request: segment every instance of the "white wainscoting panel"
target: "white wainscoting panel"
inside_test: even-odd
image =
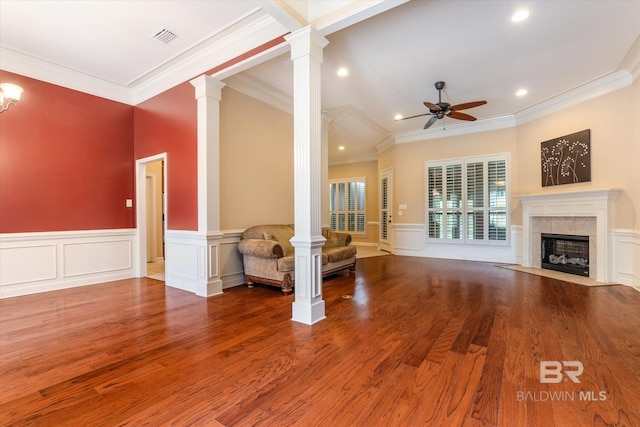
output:
[[[523,226],[519,225],[520,226],[511,226],[511,244],[515,251],[515,263],[521,265],[523,257]]]
[[[425,228],[424,224],[393,224],[394,240],[394,254],[400,254],[400,252],[409,253],[416,252],[415,256],[421,256],[417,254],[422,251],[425,238],[424,234],[425,232]]]
[[[165,262],[165,280],[167,285],[191,292],[196,293],[196,288],[200,272],[206,269],[202,264],[202,259],[199,248],[200,243],[200,239],[196,232],[190,231],[183,231],[167,230],[165,234],[165,243],[166,247]]]
[[[215,232],[203,233],[191,231],[167,230],[165,236],[166,253],[165,258],[165,281],[166,285],[195,293],[197,295],[207,297],[217,295],[222,293],[224,283],[221,277],[227,273],[221,267],[222,246],[226,244],[228,240],[234,240],[230,236],[226,241],[224,232]]]
[[[92,230],[53,232],[7,233],[0,234],[0,298],[11,297],[117,280],[134,277],[133,258],[135,237],[136,233],[135,229],[109,229],[107,230]]]
[[[5,247],[4,243],[0,249],[0,283],[3,285],[16,285],[16,284],[51,280],[55,279],[57,274],[56,255],[56,244],[50,244],[43,245],[37,244],[19,247],[20,246],[9,246]]]
[[[426,229],[424,224],[396,224],[393,226],[394,238],[395,238],[393,252],[394,254],[404,256],[415,256],[435,258],[455,259],[514,264],[516,260],[516,252],[517,236],[518,228],[511,227],[510,241],[510,245],[503,246],[493,245],[484,245],[431,242],[425,243],[426,237],[425,238]]]
[[[241,235],[244,230],[222,230],[223,236],[220,242],[220,268],[221,272],[220,276],[223,284],[223,289],[229,288],[234,286],[243,285],[245,282],[242,256],[238,250],[238,245]]]
[[[62,249],[64,264],[63,273],[64,277],[82,276],[88,274],[108,272],[132,268],[132,242],[129,238],[120,240],[114,240],[95,242],[62,243]],[[94,254],[102,254],[98,258]]]
[[[612,282],[632,286],[640,291],[640,230],[630,230],[612,229]]]

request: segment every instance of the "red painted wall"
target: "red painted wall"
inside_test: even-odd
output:
[[[136,160],[165,152],[167,153],[167,227],[173,230],[197,230],[198,226],[197,219],[197,107],[194,88],[190,83],[186,82],[160,94],[134,107],[135,148],[134,155]]]
[[[25,90],[20,102],[0,115],[0,233],[129,228],[135,227],[134,209],[126,207],[125,200],[134,198],[133,107],[15,74],[0,71],[0,81],[18,84]]]
[[[197,106],[194,87],[187,81],[136,106],[134,110],[135,142],[135,160],[167,152],[167,227],[172,230],[198,230],[197,170]],[[228,67],[283,42],[285,38],[282,36],[268,42],[204,73],[208,75]]]
[[[135,209],[125,207],[125,199],[135,199],[135,160],[167,152],[167,228],[175,230],[197,230],[197,107],[193,85],[186,82],[134,107],[79,92],[0,70],[0,81],[16,83],[26,89],[19,105],[0,115],[0,233],[122,228],[136,228]],[[210,70],[207,74],[227,67],[284,41],[279,37]]]

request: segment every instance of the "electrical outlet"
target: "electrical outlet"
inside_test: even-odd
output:
[[[126,199],[126,207],[130,208],[131,207],[133,206],[133,202],[132,199]]]

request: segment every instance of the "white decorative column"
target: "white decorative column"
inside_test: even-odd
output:
[[[325,318],[325,304],[322,298],[322,246],[326,243],[321,231],[322,210],[321,189],[322,146],[321,77],[322,49],[329,43],[324,37],[311,27],[305,27],[285,37],[291,46],[291,56],[294,66],[294,203],[295,236],[290,240],[295,249],[295,300],[292,305],[292,320],[311,325]]]
[[[202,296],[210,296],[222,293],[222,282],[220,278],[219,252],[221,239],[223,235],[220,231],[220,224],[219,133],[219,107],[223,83],[209,76],[203,75],[191,80],[191,84],[195,87],[195,97],[197,101],[197,149],[198,221],[197,244],[197,278],[195,286],[195,294]]]

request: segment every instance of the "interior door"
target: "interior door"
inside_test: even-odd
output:
[[[379,197],[380,209],[380,223],[379,248],[385,251],[392,252],[392,211],[393,202],[392,204],[392,169],[386,169],[380,172],[380,183],[379,187],[380,191]]]

